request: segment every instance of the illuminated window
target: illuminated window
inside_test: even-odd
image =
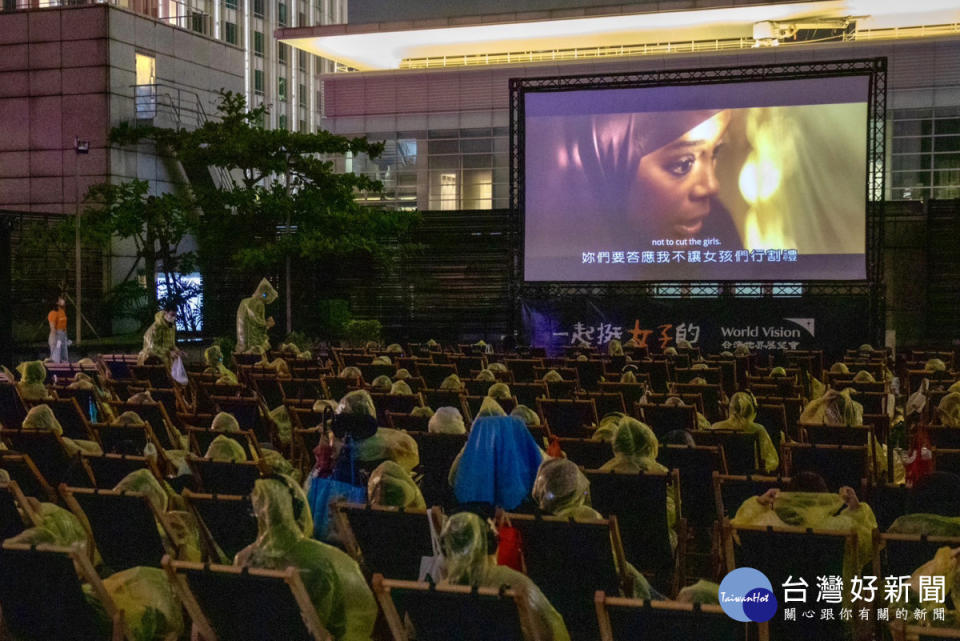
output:
[[[136,79],[135,96],[135,109],[138,119],[150,119],[155,117],[156,113],[156,61],[154,56],[136,53],[135,58]]]
[[[173,290],[177,294],[174,299],[178,306],[177,323],[177,331],[200,332],[203,328],[202,308],[203,302],[203,286],[201,273],[191,273],[189,274],[173,274]],[[156,276],[156,290],[158,299],[165,302],[168,297],[168,285],[165,274],[159,272]]]

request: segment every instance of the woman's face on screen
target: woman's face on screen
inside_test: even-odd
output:
[[[643,223],[649,231],[663,238],[680,239],[692,237],[700,232],[711,208],[713,198],[719,190],[715,170],[717,160],[730,119],[730,111],[721,111],[696,126],[675,140],[642,157],[639,163],[636,177]]]

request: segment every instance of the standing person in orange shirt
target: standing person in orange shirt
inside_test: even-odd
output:
[[[53,363],[69,362],[67,347],[68,346],[67,329],[67,324],[68,320],[65,310],[65,300],[61,295],[57,300],[55,305],[52,305],[47,317],[50,329],[48,340],[50,351],[50,358]]]

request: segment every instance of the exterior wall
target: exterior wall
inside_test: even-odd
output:
[[[888,171],[888,199],[960,198],[960,153],[930,155],[931,125],[945,135],[939,138],[938,148],[960,150],[960,128],[960,78],[960,36],[864,43],[860,42],[741,50],[711,55],[667,55],[562,63],[339,74],[325,77],[326,109],[322,127],[342,135],[364,135],[387,141],[387,151],[377,163],[355,158],[349,169],[386,180],[388,205],[437,209],[471,209],[509,207],[509,79],[519,77],[626,72],[648,70],[888,56],[888,114],[891,118]],[[453,176],[461,192],[446,197],[441,175]],[[415,163],[393,151],[405,145],[416,150]],[[477,199],[489,192],[488,201],[481,203]],[[487,167],[492,184],[487,187]]]

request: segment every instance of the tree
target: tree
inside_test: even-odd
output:
[[[121,146],[149,140],[174,154],[185,167],[213,168],[221,180],[194,180],[190,186],[191,198],[202,214],[196,222],[199,267],[206,272],[232,267],[251,273],[277,272],[289,257],[297,261],[297,266],[340,265],[358,260],[383,261],[397,244],[385,241],[402,237],[420,218],[413,212],[385,211],[363,206],[355,200],[358,192],[380,192],[381,184],[362,175],[335,173],[334,156],[365,154],[375,159],[383,150],[383,143],[371,143],[365,138],[347,138],[324,131],[311,133],[264,129],[261,125],[268,111],[262,106],[248,110],[243,95],[222,91],[216,118],[193,131],[124,126],[113,129],[112,140]]]
[[[194,252],[180,252],[180,246],[186,237],[196,229],[199,217],[193,197],[188,194],[167,193],[156,196],[149,194],[149,184],[145,181],[133,180],[118,185],[104,184],[93,185],[87,192],[86,201],[95,205],[86,209],[82,221],[83,233],[87,238],[108,249],[114,237],[132,240],[136,249],[136,260],[124,280],[119,284],[115,294],[125,293],[131,295],[127,284],[142,260],[147,277],[146,306],[148,311],[156,310],[158,305],[157,289],[152,280],[159,266],[163,275],[166,293],[164,302],[171,301],[180,306],[195,293],[182,281],[180,274],[194,271],[196,259]]]

